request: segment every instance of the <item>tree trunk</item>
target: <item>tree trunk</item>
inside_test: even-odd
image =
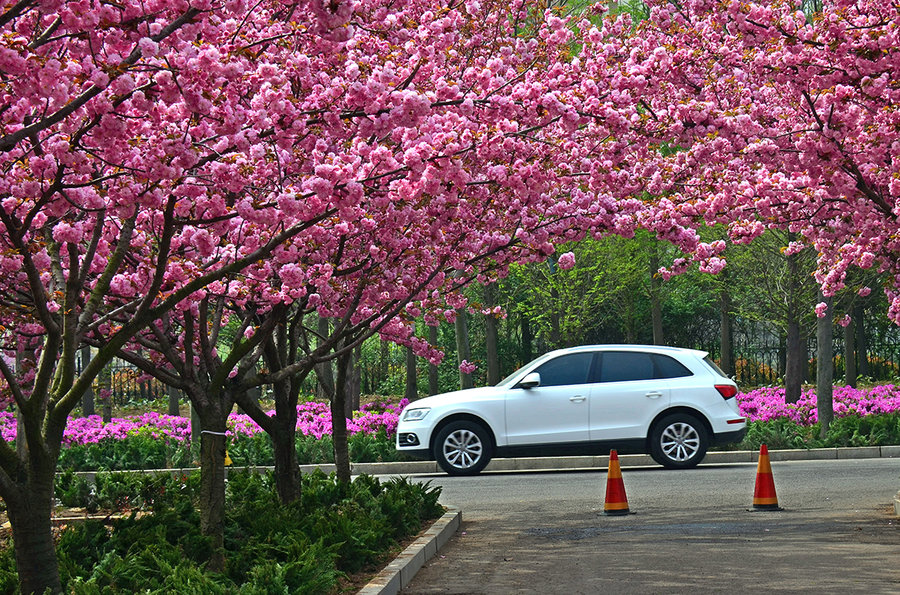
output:
[[[201,434],[202,426],[199,414],[196,408],[192,402],[189,402],[189,408],[191,423],[191,450],[192,460],[195,462],[199,462],[200,458],[201,445]]]
[[[471,357],[469,337],[468,334],[467,315],[465,309],[458,309],[455,324],[458,361],[459,366],[464,361],[469,361]],[[459,371],[460,387],[462,389],[472,388],[474,386],[471,374],[465,373],[460,369]]]
[[[351,418],[354,411],[359,411],[361,404],[361,378],[362,372],[360,363],[361,361],[361,345],[353,350],[350,361],[347,381],[348,385],[348,395],[346,417]]]
[[[110,368],[111,362],[103,369],[98,378],[98,384],[100,401],[101,405],[102,419],[104,423],[110,423],[112,418],[112,372]]]
[[[93,388],[89,386],[84,392],[82,396],[82,414],[85,418],[95,414],[95,404]],[[91,349],[88,345],[81,348],[81,371],[83,371],[87,366],[91,359]]]
[[[434,395],[439,393],[439,383],[438,366],[429,362],[428,367],[428,385],[429,395]],[[438,341],[438,326],[428,326],[428,333],[429,334],[428,341],[432,346],[436,346]]]
[[[806,348],[805,344],[801,341],[799,320],[795,319],[788,321],[786,347],[785,384],[786,395],[785,399],[787,403],[795,403],[799,401],[802,392],[803,368],[807,365]]]
[[[301,493],[301,483],[295,442],[296,412],[293,417],[293,424],[290,419],[279,418],[275,420],[274,430],[270,436],[273,444],[275,486],[279,499],[284,505],[299,500]]]
[[[494,386],[500,382],[501,378],[500,362],[498,346],[499,342],[498,319],[492,312],[485,315],[487,381],[488,385]],[[486,309],[492,310],[496,304],[496,284],[484,285],[484,304]]]
[[[533,335],[531,329],[530,322],[526,315],[522,314],[521,317],[522,351],[522,364],[526,363],[534,359],[533,352]]]
[[[168,404],[167,411],[169,416],[180,416],[180,405],[181,395],[179,390],[171,386],[167,387]]]
[[[320,363],[315,366],[315,372],[317,380],[317,397],[321,400],[331,400],[335,391],[332,363],[328,361]],[[320,336],[319,342],[330,334],[330,324],[328,318],[319,316],[318,321],[318,326],[317,330]]]
[[[561,332],[561,315],[557,306],[560,300],[558,290],[555,286],[551,286],[550,291],[550,301],[551,305],[550,320],[550,333],[549,342],[552,349],[556,349],[562,347]]]
[[[331,401],[332,427],[332,436],[337,479],[340,483],[350,484],[351,472],[348,440],[347,419],[344,415],[347,384],[347,378],[349,354],[338,357],[337,363],[337,376],[334,395]]]
[[[410,401],[415,401],[418,397],[417,370],[417,358],[411,347],[407,346],[405,349],[406,354],[405,379],[405,388],[404,397]]]
[[[387,380],[390,375],[390,350],[391,344],[387,341],[382,340],[380,343],[379,356],[379,376],[374,384],[376,389],[385,381]]]
[[[209,564],[209,569],[215,572],[223,572],[225,567],[224,536],[225,494],[225,484],[226,420],[231,407],[214,407],[209,411],[201,412],[201,450],[200,454],[201,472],[200,500],[201,530],[204,536],[210,538],[213,551]]]
[[[734,340],[732,330],[731,301],[730,294],[723,281],[722,290],[720,293],[720,367],[727,375],[731,376],[735,375],[734,354]]]
[[[817,319],[817,371],[816,386],[818,419],[820,426],[820,437],[824,438],[833,417],[833,376],[834,372],[833,357],[833,332],[832,309],[832,297],[826,297],[820,293],[819,299],[827,304],[825,316]]]
[[[864,321],[865,311],[863,305],[857,304],[854,308],[853,317],[855,321],[857,335],[856,340],[857,362],[857,370],[859,375],[866,377],[870,375],[867,347],[867,340]]]
[[[57,557],[50,523],[55,472],[53,464],[46,462],[36,467],[33,463],[29,465],[28,481],[24,486],[20,485],[16,495],[6,499],[7,511],[10,520],[15,548],[16,565],[21,593],[28,594],[49,592],[54,593],[62,593]]]
[[[844,347],[845,379],[845,384],[856,389],[858,376],[857,369],[857,360],[855,340],[856,335],[855,320],[851,318],[850,322],[844,329]]]
[[[665,345],[665,340],[663,330],[662,312],[660,296],[661,286],[661,282],[658,274],[659,266],[659,259],[656,242],[652,242],[650,248],[650,256],[649,260],[650,274],[650,294],[651,314],[653,341],[653,345]]]
[[[634,344],[636,340],[635,328],[634,303],[632,296],[629,294],[625,296],[624,312],[623,310],[622,315],[624,328],[625,340],[626,344]]]

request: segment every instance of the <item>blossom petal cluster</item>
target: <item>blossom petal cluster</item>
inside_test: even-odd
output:
[[[96,444],[106,440],[122,440],[139,435],[161,440],[189,442],[191,435],[191,420],[186,417],[149,412],[145,414],[115,418],[105,424],[100,416],[78,417],[70,418],[63,441],[64,446]],[[400,412],[410,401],[402,399],[398,402],[375,402],[366,404],[347,421],[347,428],[350,435],[359,433],[374,435],[382,432],[390,438],[395,434]],[[297,433],[318,438],[331,435],[332,419],[328,403],[310,401],[298,405]],[[252,436],[262,433],[262,429],[245,414],[232,413],[229,417],[227,434],[231,437]],[[11,442],[16,439],[16,416],[9,412],[0,412],[0,434],[5,441]]]
[[[588,76],[609,95],[605,109],[615,109],[619,123],[614,135],[630,158],[618,174],[627,193],[640,192],[657,207],[638,214],[642,224],[692,252],[704,271],[716,272],[724,265],[715,246],[683,242],[684,229],[696,224],[725,224],[734,243],[750,242],[770,226],[790,230],[798,238],[788,250],[811,244],[819,254],[816,279],[827,297],[846,286],[848,269],[855,267],[889,273],[890,318],[900,323],[900,159],[900,4],[884,0],[840,0],[822,3],[817,14],[805,14],[794,0],[688,0],[676,4],[665,0],[648,0],[648,18],[635,24],[627,14],[588,31],[584,54],[597,59]],[[688,259],[664,272],[678,272]]]
[[[801,425],[812,425],[818,422],[817,402],[815,391],[811,389],[802,392],[799,400],[795,403],[787,403],[785,399],[785,389],[781,387],[762,387],[746,393],[740,393],[736,396],[741,414],[745,416],[751,421],[769,421],[781,418],[789,419]],[[900,412],[900,387],[890,384],[861,389],[844,386],[834,386],[833,392],[835,418],[850,415],[868,415]]]

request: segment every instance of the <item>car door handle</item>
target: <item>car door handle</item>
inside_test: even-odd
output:
[[[651,392],[646,394],[646,397],[653,399],[654,399],[658,398],[662,396],[662,393],[658,392]]]
[[[570,401],[573,402],[582,402],[586,400],[586,397],[581,395],[575,395],[577,396],[570,397]]]

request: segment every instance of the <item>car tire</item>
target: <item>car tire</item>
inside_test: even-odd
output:
[[[703,423],[690,414],[676,413],[664,417],[654,425],[649,438],[650,442],[650,453],[653,459],[662,466],[675,469],[692,468],[699,464],[706,454],[709,440],[707,431]]]
[[[451,475],[473,475],[479,473],[490,461],[492,454],[492,447],[488,433],[480,424],[470,421],[456,421],[448,424],[439,431],[434,442],[434,453],[436,461],[445,472]]]

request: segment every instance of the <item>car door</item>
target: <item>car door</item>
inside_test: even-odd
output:
[[[653,354],[634,351],[609,351],[600,354],[598,383],[591,385],[590,439],[596,441],[645,437],[650,422],[657,413],[667,407],[670,399],[670,391],[667,380],[656,377]]]
[[[589,421],[591,384],[588,383],[596,352],[578,352],[562,355],[543,363],[533,371],[540,374],[541,384],[533,388],[510,388],[506,396],[506,426],[508,445],[548,444],[587,441],[589,437]]]

